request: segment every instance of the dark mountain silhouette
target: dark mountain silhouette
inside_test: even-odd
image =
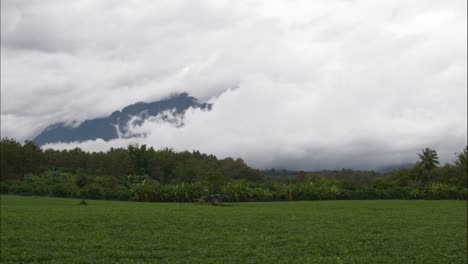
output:
[[[211,104],[203,103],[199,102],[196,98],[190,96],[186,93],[181,93],[162,100],[148,103],[141,102],[127,106],[120,111],[113,112],[110,116],[103,118],[98,118],[85,121],[76,127],[65,126],[65,123],[57,123],[48,127],[32,140],[33,142],[40,146],[48,143],[81,141],[92,140],[100,138],[106,141],[118,138],[122,134],[128,137],[133,136],[126,133],[129,122],[133,125],[139,125],[148,118],[159,115],[162,119],[168,122],[174,122],[168,116],[163,114],[166,111],[171,111],[176,115],[183,115],[188,108],[192,107],[207,110],[211,110]]]
[[[409,168],[414,167],[415,163],[411,163],[407,162],[407,163],[396,164],[383,167],[382,167],[376,170],[379,172],[384,173],[404,168]]]

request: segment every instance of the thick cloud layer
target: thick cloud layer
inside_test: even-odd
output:
[[[161,147],[172,147],[178,150],[195,149],[221,156],[241,157],[254,167],[285,167],[299,169],[313,169],[351,167],[364,169],[414,161],[418,150],[426,146],[436,148],[443,161],[448,161],[466,144],[467,130],[467,25],[466,1],[317,1],[75,1],[71,3],[60,1],[2,1],[1,83],[2,87],[2,136],[29,139],[50,123],[64,120],[70,122],[103,116],[134,102],[156,100],[174,92],[186,91],[195,96],[215,103],[212,112],[192,110],[186,114],[184,127],[178,128],[153,119],[134,129],[147,137],[141,138],[52,145],[57,148],[81,147],[88,150],[103,150],[112,146],[123,146],[135,142]]]

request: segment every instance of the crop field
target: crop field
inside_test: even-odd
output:
[[[467,201],[410,201],[390,200],[368,201],[337,201],[238,203],[215,206],[193,204],[120,202],[88,200],[88,206],[79,206],[79,200],[70,199],[35,197],[1,196],[1,263],[111,263],[115,262],[124,263],[401,263],[467,263]]]

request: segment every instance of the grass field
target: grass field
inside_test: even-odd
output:
[[[183,263],[426,263],[467,263],[467,201],[326,201],[304,202],[241,203],[222,206],[210,206],[190,204],[89,201],[89,206],[78,206],[79,200],[53,198],[1,196],[1,263],[32,263],[36,262],[71,263]]]

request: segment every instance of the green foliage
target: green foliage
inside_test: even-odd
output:
[[[461,152],[457,154],[457,158],[455,161],[455,165],[458,170],[458,176],[459,174],[458,180],[458,184],[465,186],[468,186],[468,146],[466,146]]]
[[[103,199],[104,197],[104,191],[103,186],[96,183],[92,183],[92,184],[87,185],[81,190],[82,192],[82,197],[85,197],[91,199]]]
[[[89,153],[76,148],[72,150],[42,150],[29,141],[21,144],[11,139],[4,139],[0,141],[2,151],[1,162],[2,176],[0,181],[1,193],[7,193],[63,197],[77,197],[90,199],[134,200],[139,201],[190,202],[211,194],[222,194],[226,201],[286,201],[352,199],[466,199],[467,173],[467,148],[458,154],[455,163],[437,167],[439,163],[435,150],[426,148],[419,154],[420,160],[415,167],[395,170],[388,173],[378,173],[371,171],[356,171],[344,169],[335,171],[297,172],[269,170],[263,173],[248,167],[242,159],[227,158],[219,160],[214,156],[203,154],[198,151],[176,152],[170,149],[156,150],[145,146],[131,145],[127,148],[111,149],[106,152],[97,152]]]
[[[455,160],[455,165],[463,171],[466,172],[468,172],[468,146],[466,146],[462,151],[456,155],[457,157],[456,162]]]
[[[89,180],[88,182],[88,177],[84,174],[78,174],[77,176],[76,174],[75,181],[75,185],[76,183],[77,187],[82,188],[87,184],[88,184]]]
[[[426,171],[430,171],[435,168],[436,168],[439,163],[438,158],[437,152],[435,150],[428,148],[424,148],[426,149],[422,149],[421,153],[418,153],[419,159],[420,159],[417,164],[421,168]]]
[[[151,152],[155,152],[152,148],[149,150],[147,150],[146,145],[139,146],[137,145],[129,145],[128,148],[129,155],[132,163],[132,171],[134,174],[141,175],[148,175],[151,173],[150,166],[150,158]]]
[[[26,171],[25,162],[26,158],[25,153],[21,144],[12,139],[5,138],[0,141],[0,148],[1,152],[0,161],[1,170],[0,177],[1,180],[18,180],[24,177]],[[26,159],[29,160],[29,157]],[[34,170],[37,168],[33,168]]]

